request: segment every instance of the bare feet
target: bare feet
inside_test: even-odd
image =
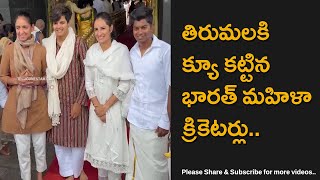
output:
[[[2,155],[9,156],[10,154],[10,152],[8,144],[6,144],[6,146],[5,144],[1,150],[0,151],[1,156]]]
[[[42,172],[38,172],[37,175],[37,180],[43,180]]]
[[[78,179],[83,180],[88,180],[88,178],[84,171],[82,169],[81,175],[80,173],[80,178]]]

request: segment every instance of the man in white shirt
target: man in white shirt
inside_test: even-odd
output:
[[[171,85],[171,46],[167,43],[159,39],[153,34],[152,23],[153,22],[152,9],[145,7],[141,7],[134,10],[130,15],[133,21],[133,34],[137,42],[130,50],[131,60],[135,77],[135,86],[132,95],[127,118],[130,126],[129,151],[129,163],[130,169],[125,178],[128,180],[133,178],[138,179],[169,180],[168,161],[164,155],[168,149],[168,136],[170,124],[167,107],[169,86]]]

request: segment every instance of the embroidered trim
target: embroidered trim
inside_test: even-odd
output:
[[[96,96],[94,89],[90,90],[87,90],[87,93],[90,100],[91,98]]]
[[[89,161],[93,167],[98,168],[106,169],[114,172],[115,173],[127,173],[128,171],[129,166],[124,164],[117,164],[110,162],[98,160],[93,158],[90,154],[86,153],[85,154],[85,160]]]
[[[49,115],[49,116],[52,121],[52,126],[56,126],[60,124],[60,115],[62,114],[51,114],[53,115]]]
[[[115,89],[113,92],[114,95],[121,101],[123,101],[125,99],[126,95],[127,94],[122,91],[118,89]]]

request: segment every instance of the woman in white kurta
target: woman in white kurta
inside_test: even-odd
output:
[[[121,180],[121,173],[126,173],[129,165],[128,152],[128,146],[126,129],[125,116],[126,109],[124,105],[128,97],[128,93],[132,87],[131,83],[134,77],[130,61],[128,48],[124,45],[111,38],[113,29],[111,18],[109,14],[103,12],[97,14],[94,25],[95,36],[98,42],[92,45],[87,52],[85,63],[86,89],[91,102],[89,113],[89,128],[86,148],[85,153],[85,160],[89,161],[93,167],[98,167],[99,179],[117,180]]]

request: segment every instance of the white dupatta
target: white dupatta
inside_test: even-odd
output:
[[[58,88],[58,84],[57,80],[63,78],[66,73],[72,60],[74,52],[75,42],[76,37],[73,30],[70,26],[68,29],[68,34],[65,40],[64,40],[58,53],[56,55],[56,35],[54,31],[49,38],[44,38],[42,42],[46,49],[46,58],[47,66],[46,73],[47,77],[48,95],[48,112],[49,116],[52,120],[52,125],[57,126],[60,122],[60,117],[61,113],[59,95]]]
[[[99,43],[93,44],[88,51],[85,60],[84,59],[85,66],[94,67],[99,71],[106,76],[112,77],[113,79],[126,80],[130,80],[130,86],[128,91],[125,96],[124,100],[121,101],[121,115],[123,118],[127,118],[128,108],[133,90],[134,86],[134,75],[133,73],[128,50],[126,46],[120,43],[115,40],[113,40],[110,48],[102,53]],[[112,56],[111,58],[108,56]]]

